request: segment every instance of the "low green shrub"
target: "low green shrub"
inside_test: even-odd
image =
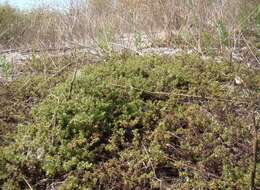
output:
[[[228,63],[215,63],[212,59],[206,62],[197,57],[185,55],[177,58],[163,57],[148,57],[128,56],[111,58],[103,63],[88,66],[69,79],[54,89],[46,99],[33,109],[32,122],[18,126],[17,132],[13,137],[11,144],[2,148],[0,154],[0,184],[7,189],[26,189],[29,183],[34,189],[47,189],[53,187],[64,189],[201,189],[248,189],[250,182],[251,160],[251,145],[252,133],[249,120],[251,103],[257,95],[255,90],[260,81],[259,74],[243,66],[237,67]],[[238,75],[243,79],[246,86],[235,86],[233,80]]]
[[[68,76],[74,69],[75,65],[81,60],[82,60],[82,56],[79,54],[77,59],[68,56],[44,58],[34,56],[32,60],[31,60],[26,63],[19,65],[13,70],[7,61],[3,58],[3,62],[0,62],[0,72],[3,72],[2,77],[10,78],[11,72],[16,73],[13,79],[4,83],[0,83],[0,146],[7,143],[6,134],[11,133],[15,130],[17,124],[28,123],[31,118],[31,108],[36,104],[37,104],[49,94],[55,86],[61,82],[64,82]]]

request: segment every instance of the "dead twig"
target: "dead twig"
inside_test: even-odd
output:
[[[71,80],[69,92],[68,99],[71,99],[71,95],[72,95],[73,88],[77,73],[78,69],[76,67],[75,69],[72,80]]]
[[[41,84],[35,91],[36,92],[38,92],[41,88],[43,86],[49,82],[49,81],[57,76],[61,73],[66,69],[72,65],[73,63],[74,62],[70,62],[70,63],[61,68],[61,69],[52,76],[47,79],[46,80],[46,81]]]
[[[249,43],[246,39],[242,33],[242,37],[244,41],[250,52],[258,64],[260,65],[260,61],[259,60],[253,51],[249,44]]]
[[[125,86],[116,84],[112,84],[112,86],[118,87],[124,89],[133,89],[135,90],[144,92],[148,94],[154,94],[161,95],[169,97],[170,96],[184,97],[188,98],[199,99],[210,101],[211,100],[216,101],[231,102],[235,103],[248,104],[248,102],[242,101],[243,100],[233,99],[229,99],[218,97],[210,97],[206,96],[192,95],[180,93],[176,93],[172,92],[170,93],[166,92],[154,91],[150,91],[142,89],[137,88],[132,86]]]
[[[0,51],[0,54],[12,53],[16,52],[23,53],[43,53],[50,52],[63,51],[63,52],[76,49],[88,49],[91,47],[83,46],[77,46],[73,47],[65,47],[55,48],[35,49],[31,48],[27,49],[8,49]]]
[[[26,180],[24,176],[23,179],[28,186],[30,190],[33,190],[32,186],[31,186],[27,180]]]
[[[254,132],[253,147],[253,166],[251,174],[251,177],[250,190],[256,190],[255,184],[256,172],[257,155],[258,149],[257,151],[258,143],[258,125],[256,119],[256,110],[253,115],[253,128]]]
[[[180,160],[175,159],[167,156],[165,156],[165,158],[171,161],[175,162],[182,167],[191,169],[192,170],[196,171],[203,174],[207,176],[210,176],[217,179],[221,179],[221,177],[214,174],[210,172],[204,171],[200,169],[195,166],[190,165],[192,164],[186,163],[180,163]]]

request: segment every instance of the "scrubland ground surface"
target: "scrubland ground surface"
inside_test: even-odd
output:
[[[20,11],[6,5],[0,7],[0,42],[2,46],[0,58],[0,188],[5,189],[172,189],[220,189],[233,189],[237,190],[256,189],[260,188],[259,139],[259,107],[260,79],[259,50],[260,24],[259,3],[253,0],[249,1],[180,1],[176,0],[148,1],[97,1],[89,1],[88,6],[83,6],[85,1],[72,1],[70,9],[65,13],[46,8],[37,9],[29,12]]]

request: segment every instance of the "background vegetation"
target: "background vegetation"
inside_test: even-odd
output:
[[[113,47],[110,43],[117,43],[118,38],[122,37],[126,38],[124,46],[129,48],[133,41],[132,34],[134,34],[136,41],[141,41],[140,36],[152,42],[151,46],[167,46],[174,47],[178,46],[185,47],[194,48],[202,52],[212,51],[217,47],[219,51],[225,47],[236,48],[241,46],[242,34],[251,29],[256,27],[256,23],[252,25],[251,22],[259,19],[259,4],[257,0],[223,0],[219,1],[211,0],[191,0],[187,1],[177,0],[161,0],[157,1],[147,0],[143,1],[135,0],[128,1],[122,0],[113,1],[101,0],[89,0],[88,3],[84,0],[78,0],[76,1],[71,1],[70,7],[63,11],[58,11],[49,7],[43,7],[26,12],[13,9],[8,5],[1,6],[0,13],[0,42],[2,46],[13,47],[19,47],[23,46],[34,47],[41,47],[84,46],[94,45],[98,47],[105,44],[111,48]]]

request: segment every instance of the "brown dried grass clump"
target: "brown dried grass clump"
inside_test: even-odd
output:
[[[85,45],[93,44],[99,46],[102,40],[107,43],[127,34],[144,34],[152,41],[159,41],[168,45],[184,45],[198,48],[199,49],[206,45],[208,47],[218,47],[232,44],[225,41],[234,42],[236,34],[241,32],[246,23],[256,14],[257,0],[223,0],[219,1],[213,0],[192,0],[188,1],[176,0],[160,0],[156,1],[150,0],[125,0],[109,1],[91,0],[87,3],[83,0],[71,1],[70,7],[62,12],[48,7],[39,8],[30,12],[25,12],[17,11],[5,5],[0,11],[1,18],[7,22],[8,27],[0,22],[1,40],[1,44],[9,46],[22,46],[27,45],[37,47],[47,47]],[[10,15],[15,15],[15,19],[9,19]],[[5,33],[9,33],[9,38],[4,37]],[[9,10],[8,14],[2,10]],[[3,35],[3,27],[6,29]],[[14,27],[15,23],[20,23]]]

